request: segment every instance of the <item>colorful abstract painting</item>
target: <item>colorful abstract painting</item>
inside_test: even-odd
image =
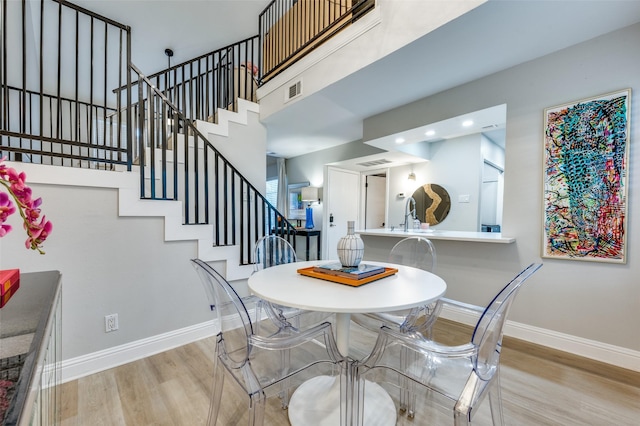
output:
[[[544,162],[544,220],[543,257],[626,263],[627,176],[628,158],[630,89],[560,106],[545,109]]]

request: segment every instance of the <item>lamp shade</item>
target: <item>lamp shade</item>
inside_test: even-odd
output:
[[[301,197],[302,201],[313,202],[317,202],[319,198],[318,195],[318,188],[316,187],[303,187],[301,191]]]

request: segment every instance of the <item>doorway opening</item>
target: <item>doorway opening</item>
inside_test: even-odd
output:
[[[364,188],[364,203],[365,207],[364,212],[364,229],[384,228],[386,223],[386,209],[387,187],[387,178],[386,173],[376,173],[363,176],[365,181]]]
[[[500,167],[487,161],[484,161],[482,176],[481,201],[480,211],[481,221],[481,232],[501,232],[503,191],[504,189],[504,182],[503,178],[504,170]]]

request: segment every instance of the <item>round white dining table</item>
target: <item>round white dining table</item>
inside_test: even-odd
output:
[[[357,287],[302,275],[297,270],[333,261],[314,261],[289,263],[263,269],[253,274],[248,280],[248,286],[252,294],[272,303],[306,310],[336,313],[336,343],[342,355],[348,356],[349,346],[350,314],[356,313],[387,312],[428,304],[442,297],[446,290],[446,284],[442,278],[430,272],[407,266],[382,262],[364,261],[364,263],[398,269],[398,273]],[[292,425],[320,425],[335,426],[340,424],[340,405],[349,404],[345,395],[340,396],[339,381],[324,375],[305,382],[293,393],[289,407],[289,417]],[[366,386],[364,425],[395,425],[396,413],[394,403],[384,389],[372,383]]]

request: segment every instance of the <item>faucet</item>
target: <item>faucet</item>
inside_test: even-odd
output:
[[[405,205],[404,224],[404,232],[408,232],[408,219],[410,215],[413,219],[416,219],[416,202],[414,198],[413,197],[409,197]],[[412,204],[413,205],[412,210],[408,210],[410,209],[410,204]]]

